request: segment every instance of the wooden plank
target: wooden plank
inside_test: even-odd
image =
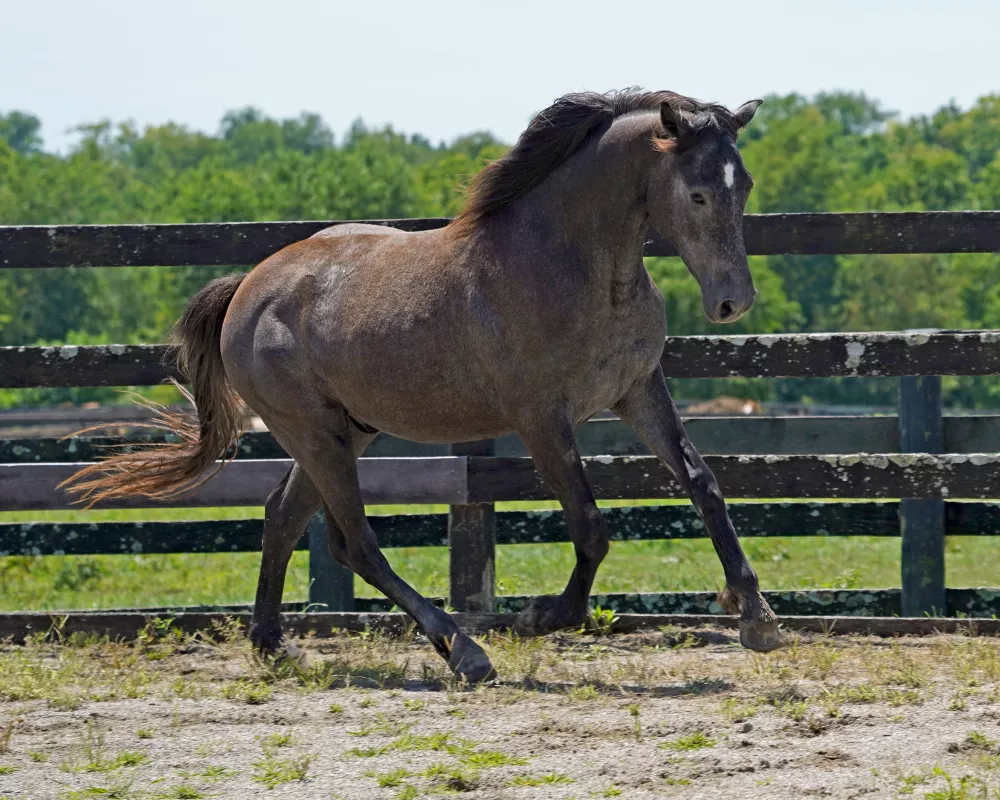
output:
[[[263,520],[241,520],[67,523],[35,522],[0,523],[0,556],[260,552]],[[740,536],[899,536],[898,505],[892,502],[858,503],[732,503],[728,509]],[[705,537],[703,524],[693,509],[686,505],[616,507],[603,510],[613,541],[694,539]],[[383,548],[448,545],[447,514],[403,514],[386,516],[369,515],[369,520]],[[570,541],[561,511],[498,512],[496,519],[498,544],[534,544]],[[964,535],[1000,535],[1000,504],[948,503],[949,533]],[[297,549],[307,549],[307,538],[302,539]]]
[[[946,532],[948,536],[965,535],[988,535],[993,536],[1000,535],[1000,503],[951,502],[947,502],[945,510]]]
[[[0,268],[43,268],[79,266],[175,266],[256,264],[282,247],[308,237],[323,228],[346,221],[302,221],[284,222],[100,225],[0,226]],[[943,212],[883,212],[747,215],[744,219],[745,240],[748,254],[800,254],[1000,252],[1000,213],[993,211],[947,211]],[[444,226],[448,219],[366,220],[405,230],[427,230]],[[674,246],[651,230],[644,250],[647,256],[677,256]]]
[[[449,579],[449,605],[458,611],[477,612],[490,612],[494,611],[495,583],[496,514],[493,502],[450,505],[448,516]],[[492,456],[496,450],[493,439],[451,445],[451,453],[456,456]]]
[[[849,456],[707,456],[727,498],[749,498],[994,498],[1000,495],[1000,454],[942,455],[890,454]],[[481,502],[551,499],[551,495],[536,473],[530,459],[469,457],[469,475],[461,456],[420,459],[360,459],[360,473],[366,503],[446,503],[450,505]],[[107,508],[260,506],[291,464],[286,460],[236,460],[204,485],[182,497],[165,500],[130,498],[107,503]],[[584,460],[596,495],[602,499],[670,498],[683,496],[667,470],[652,456],[600,457]],[[72,507],[70,499],[55,486],[78,470],[83,464],[0,464],[0,510],[40,510]]]
[[[911,498],[994,498],[1000,495],[1000,454],[940,455],[910,454],[864,455],[846,456],[711,456],[705,457],[727,498],[868,498],[872,499]],[[668,471],[652,456],[613,457],[607,456],[584,460],[588,477],[599,499],[671,498],[684,496]],[[552,497],[528,459],[473,458],[469,460],[469,500],[540,500]]]
[[[810,334],[789,334],[754,336],[698,336],[668,337],[661,364],[667,378],[880,376],[895,377],[907,375],[1000,375],[1000,331],[991,331]]]
[[[286,246],[303,239],[338,222],[318,221],[294,221],[290,222],[260,222],[165,224],[19,226],[0,226],[0,268],[31,268],[113,266],[189,266],[254,265]],[[365,222],[411,231],[427,230],[444,226],[448,219],[426,219],[370,220]]]
[[[898,416],[776,417],[686,417],[685,425],[690,437],[703,455],[726,454],[796,455],[815,454],[850,454],[860,452],[899,452]],[[109,448],[142,442],[162,442],[168,438],[161,435],[139,435],[127,439],[116,437],[22,438],[0,439],[0,463],[74,462],[98,460],[108,454]],[[649,451],[630,428],[619,419],[592,419],[577,429],[577,442],[582,455],[648,455]],[[1000,452],[1000,415],[944,417],[945,452]],[[419,443],[380,434],[365,452],[365,457],[431,457],[448,455],[448,446]],[[235,457],[250,459],[287,458],[285,453],[268,432],[249,432],[241,438]],[[496,456],[525,457],[527,453],[519,437],[512,435],[496,439]]]
[[[57,629],[63,638],[78,634],[93,634],[128,641],[133,640],[155,620],[169,619],[172,628],[187,634],[212,631],[222,622],[235,621],[246,629],[250,621],[250,612],[195,612],[171,614],[166,616],[141,612],[13,612],[0,615],[0,639],[9,639],[16,644],[22,644],[27,636],[47,633]],[[994,636],[1000,634],[1000,619],[919,618],[844,616],[824,615],[820,616],[783,616],[780,621],[783,630],[818,633],[826,635],[918,636],[944,634]],[[291,636],[328,636],[343,630],[358,632],[375,629],[400,635],[410,629],[412,623],[408,615],[401,613],[318,613],[287,613],[282,616],[283,629]],[[613,627],[619,633],[667,627],[736,629],[738,620],[734,617],[700,614],[621,614]],[[455,621],[466,631],[477,633],[513,627],[513,614],[454,614]]]
[[[310,522],[306,535],[309,553],[309,600],[310,610],[320,610],[338,612],[349,612],[355,610],[354,588],[354,572],[336,561],[329,548],[327,526],[323,512],[318,512]]]
[[[365,503],[453,503],[466,501],[466,463],[460,456],[422,459],[360,459],[359,474]],[[180,497],[160,501],[140,497],[116,500],[101,504],[100,508],[260,506],[289,469],[291,460],[235,460],[203,485]],[[36,510],[73,508],[72,499],[56,487],[85,464],[42,464],[0,464],[0,510]]]
[[[902,499],[900,511],[902,599],[902,615],[910,617],[939,615],[946,606],[945,583],[945,510],[943,498],[930,499]],[[911,377],[900,378],[899,414],[900,448],[905,453],[941,453],[944,447],[941,394],[941,380],[939,376]]]
[[[667,337],[661,363],[667,378],[792,377],[940,375],[1000,375],[1000,330],[929,333],[904,333],[787,334],[759,336],[699,336]],[[170,377],[183,378],[159,363],[168,354],[162,345],[92,345],[59,347],[0,347],[0,388],[154,385]]]

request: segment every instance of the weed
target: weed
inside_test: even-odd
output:
[[[403,704],[407,710],[416,712],[426,708],[426,701],[419,699],[404,699]]]
[[[252,682],[244,679],[225,685],[221,691],[221,696],[227,699],[238,701],[251,705],[260,705],[266,703],[272,697],[272,687],[264,681]]]
[[[478,786],[479,780],[479,772],[475,769],[466,769],[453,765],[439,764],[433,765],[423,772],[423,776],[431,779],[436,790],[446,792],[467,792],[475,790]]]
[[[675,751],[691,751],[714,746],[717,742],[705,733],[700,731],[696,731],[689,734],[680,736],[673,740],[661,743],[659,747],[663,749]]]
[[[139,751],[124,750],[114,755],[108,754],[103,733],[95,728],[90,720],[88,720],[83,740],[78,750],[76,758],[66,761],[59,768],[67,772],[109,772],[125,767],[139,766],[149,762],[149,758],[146,754]]]
[[[44,763],[48,761],[50,756],[46,753],[39,751],[27,750],[27,754],[32,761],[38,763]]]
[[[331,703],[328,709],[329,713],[334,714],[339,714],[343,713],[344,709],[342,705],[335,703]]]
[[[0,775],[6,775],[13,774],[17,768],[13,766],[9,765],[4,765],[0,764]]]
[[[273,789],[284,783],[294,781],[305,781],[310,763],[318,757],[316,755],[308,754],[287,758],[277,758],[272,751],[265,751],[263,758],[252,765],[254,769],[253,780],[264,785],[269,789]]]
[[[608,798],[621,796],[622,792],[613,785],[611,785],[594,796]]]
[[[499,751],[474,751],[476,752],[463,753],[460,757],[463,763],[471,767],[479,769],[486,769],[510,766],[526,766],[529,758],[518,756],[512,756]]]
[[[273,733],[266,737],[258,737],[262,744],[263,750],[273,749],[290,746],[296,742],[295,735],[291,732],[285,732],[283,733]]]
[[[974,749],[991,750],[996,747],[996,742],[981,732],[974,730],[968,733],[964,741],[965,748]]]
[[[636,742],[641,742],[640,704],[636,703],[632,703],[627,706],[627,708],[634,721],[634,734]]]
[[[597,635],[610,635],[613,631],[614,625],[619,619],[612,609],[604,609],[597,605],[589,614],[584,626],[580,630],[581,633],[589,633]]]
[[[525,774],[515,776],[512,780],[508,782],[508,786],[526,786],[535,787],[547,785],[555,785],[576,783],[574,780],[565,774],[553,772],[542,776],[532,776]]]
[[[374,734],[379,734],[391,736],[399,736],[405,733],[412,727],[412,723],[400,721],[387,720],[382,714],[378,714],[374,723],[364,723],[359,730],[347,731],[348,735],[359,737],[365,737]]]
[[[137,737],[140,739],[144,739],[146,740],[154,738],[154,730],[149,728],[141,728],[137,730]]]
[[[578,684],[572,686],[567,690],[566,695],[568,699],[574,702],[586,702],[595,700],[600,697],[600,692],[593,684]]]
[[[16,727],[23,723],[23,717],[14,717],[8,720],[7,724],[0,729],[0,755],[9,752],[10,744],[12,738]]]
[[[368,777],[374,777],[379,786],[385,788],[396,788],[401,786],[405,778],[410,777],[413,773],[404,768],[397,768],[388,772],[379,774],[372,771],[366,772],[363,774]]]

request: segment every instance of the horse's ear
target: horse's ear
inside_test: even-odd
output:
[[[686,112],[680,108],[672,105],[668,102],[662,102],[660,110],[660,116],[665,135],[669,139],[681,140],[690,132],[691,128],[690,121]]]
[[[734,112],[734,116],[737,120],[739,129],[746,127],[749,124],[763,100],[758,99],[749,101],[741,106]]]

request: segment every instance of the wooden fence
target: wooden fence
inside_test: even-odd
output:
[[[817,502],[733,502],[730,509],[741,536],[869,535],[902,537],[902,590],[810,590],[766,593],[778,614],[964,614],[984,616],[1000,613],[1000,589],[945,589],[944,535],[1000,535],[1000,504],[968,501],[1000,498],[1000,416],[942,417],[939,375],[1000,375],[1000,331],[914,331],[894,333],[670,337],[661,362],[669,378],[882,376],[900,378],[899,417],[691,418],[688,430],[717,475],[728,499],[782,498]],[[443,448],[382,437],[372,445],[359,467],[366,503],[447,503],[449,514],[373,517],[382,546],[450,546],[450,606],[462,611],[517,611],[525,598],[493,596],[494,545],[569,541],[561,514],[552,512],[495,512],[495,502],[551,498],[515,437]],[[249,264],[331,223],[306,222],[185,225],[0,227],[0,268]],[[892,214],[748,215],[745,228],[751,254],[1000,252],[1000,212],[925,212]],[[261,521],[0,524],[0,555],[258,551]],[[160,344],[0,348],[0,387],[152,385],[169,376]],[[68,508],[57,483],[96,456],[111,439],[0,440],[0,511]],[[618,420],[593,420],[577,433],[597,497],[608,499],[672,498],[682,496],[669,474]],[[192,494],[166,503],[132,500],[114,507],[205,507],[260,505],[290,464],[268,434],[248,434],[241,440],[236,461]],[[619,507],[606,511],[614,540],[697,538],[705,535],[699,519],[688,505]],[[354,599],[352,576],[330,559],[321,520],[316,519],[300,547],[310,549],[311,601],[337,611],[387,609],[385,601]],[[712,592],[597,596],[595,602],[625,613],[720,613]],[[444,220],[401,220],[382,223],[413,230],[440,227]],[[647,255],[672,255],[670,244],[656,238],[647,244]]]

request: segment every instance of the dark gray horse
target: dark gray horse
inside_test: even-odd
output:
[[[755,293],[745,254],[742,215],[752,184],[734,141],[760,104],[753,100],[733,112],[668,92],[567,95],[536,116],[510,152],[484,169],[472,186],[465,212],[444,229],[415,233],[362,224],[337,225],[279,251],[247,274],[214,280],[194,297],[175,331],[179,367],[190,380],[199,418],[165,417],[162,424],[184,442],[115,456],[74,476],[74,490],[90,501],[133,494],[166,497],[205,481],[240,433],[244,401],[259,415],[295,464],[266,502],[262,563],[250,637],[264,651],[282,645],[279,609],[288,560],[309,519],[323,507],[334,556],[409,613],[458,677],[477,682],[493,673],[484,650],[391,570],[367,521],[358,482],[357,459],[379,431],[422,442],[461,442],[517,432],[564,511],[578,561],[562,595],[537,598],[518,616],[517,631],[532,636],[582,624],[596,570],[609,549],[608,536],[575,445],[574,427],[608,407],[632,427],[689,493],[715,546],[727,579],[722,604],[740,617],[741,642],[755,651],[779,645],[778,626],[738,541],[714,477],[688,439],[659,367],[666,331],[662,297],[643,266],[643,243],[650,225],[674,244],[701,287],[705,312],[714,322],[733,322],[751,308]]]

